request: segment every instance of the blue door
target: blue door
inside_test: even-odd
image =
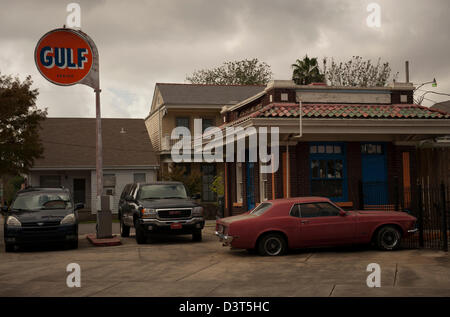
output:
[[[367,143],[361,145],[362,163],[362,176],[364,200],[364,205],[383,205],[388,204],[388,196],[387,173],[385,147],[385,145],[380,143]]]
[[[249,211],[255,207],[254,188],[255,184],[254,183],[254,163],[250,162],[246,162],[246,185],[247,207]]]

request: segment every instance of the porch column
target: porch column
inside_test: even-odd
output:
[[[285,198],[289,198],[290,196],[290,180],[289,151],[289,147],[290,146],[286,145],[286,151],[282,153],[282,175],[283,193],[283,197]]]
[[[272,199],[276,199],[275,192],[276,194],[275,187],[275,177],[274,164],[272,164],[272,175],[271,179],[272,183]],[[273,162],[275,158],[274,154],[271,154],[272,157],[271,160]]]
[[[289,198],[290,196],[290,176],[289,155],[289,145],[287,145],[286,148],[287,148],[286,153],[286,197]]]

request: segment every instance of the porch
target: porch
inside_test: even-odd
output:
[[[407,208],[410,201],[410,196],[407,192],[415,178],[416,148],[411,146],[398,145],[393,142],[373,141],[358,142],[354,141],[303,141],[280,145],[279,164],[278,170],[268,174],[260,173],[260,162],[224,163],[226,187],[225,204],[226,215],[235,215],[251,209],[257,204],[265,200],[281,198],[304,196],[326,196],[345,209],[386,209],[391,210]]]

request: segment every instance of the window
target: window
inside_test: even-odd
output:
[[[241,203],[243,202],[243,192],[242,169],[242,164],[241,162],[237,162],[236,165],[236,202]]]
[[[290,216],[296,217],[300,217],[300,206],[299,204],[295,204],[291,209],[290,214]]]
[[[288,101],[288,94],[286,93],[281,93],[281,101]]]
[[[204,164],[201,166],[202,176],[202,200],[205,201],[215,201],[216,199],[216,194],[210,189],[214,180],[214,178],[216,175],[216,166],[213,164]]]
[[[145,183],[146,181],[146,174],[144,173],[134,173],[134,183]]]
[[[364,154],[377,154],[382,155],[383,153],[383,146],[380,144],[362,144],[361,147],[361,153]]]
[[[138,192],[137,199],[143,200],[160,199],[181,198],[186,199],[187,195],[185,187],[183,184],[154,184],[150,185],[145,185],[141,187]]]
[[[344,149],[342,144],[326,143],[321,144],[311,144],[309,149],[310,151],[310,164],[311,186],[311,194],[314,196],[322,196],[330,198],[334,200],[346,200],[345,181],[345,168],[344,164],[345,160]]]
[[[207,128],[215,126],[214,125],[214,120],[212,119],[202,119],[202,130],[203,134],[204,132]]]
[[[61,179],[59,175],[42,175],[44,176],[40,176],[40,187],[49,188],[61,187]]]
[[[328,203],[324,202],[319,202],[317,203],[310,203],[300,204],[299,207],[300,217],[304,218],[323,217],[335,216],[339,216],[339,209],[332,205]]]
[[[104,174],[103,181],[103,187],[105,195],[115,195],[116,176],[113,174]]]
[[[179,167],[180,169],[184,169],[184,171],[183,175],[185,176],[189,176],[191,173],[191,164],[189,163],[176,163],[175,165]]]
[[[268,210],[269,210],[272,205],[271,203],[262,203],[256,207],[250,214],[256,216],[262,215],[264,213]]]
[[[177,117],[176,120],[176,127],[185,127],[189,129],[190,129],[189,120],[190,122],[189,117]]]
[[[326,145],[311,145],[310,148],[310,154],[318,154],[316,153],[323,154],[323,153],[330,154],[341,154],[342,152],[342,145],[338,145],[328,144]]]
[[[26,192],[18,195],[16,199],[15,199],[11,208],[14,209],[25,209],[31,211],[38,211],[44,209],[67,209],[72,207],[72,203],[68,192],[43,192],[34,191],[30,192]]]
[[[127,184],[124,188],[121,194],[120,199],[126,199],[124,198],[128,195],[128,191],[129,192],[132,185],[131,184]]]

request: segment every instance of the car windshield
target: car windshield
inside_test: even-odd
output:
[[[268,210],[269,210],[272,205],[271,203],[262,203],[259,205],[250,212],[251,216],[252,215],[258,216],[261,215],[267,211]]]
[[[186,199],[187,195],[186,190],[183,184],[152,184],[150,185],[145,185],[141,186],[138,195],[137,199],[164,199],[175,198]]]
[[[26,210],[33,211],[47,209],[67,209],[73,207],[70,198],[69,193],[65,192],[26,192],[18,195],[12,205],[10,209],[17,210]]]

